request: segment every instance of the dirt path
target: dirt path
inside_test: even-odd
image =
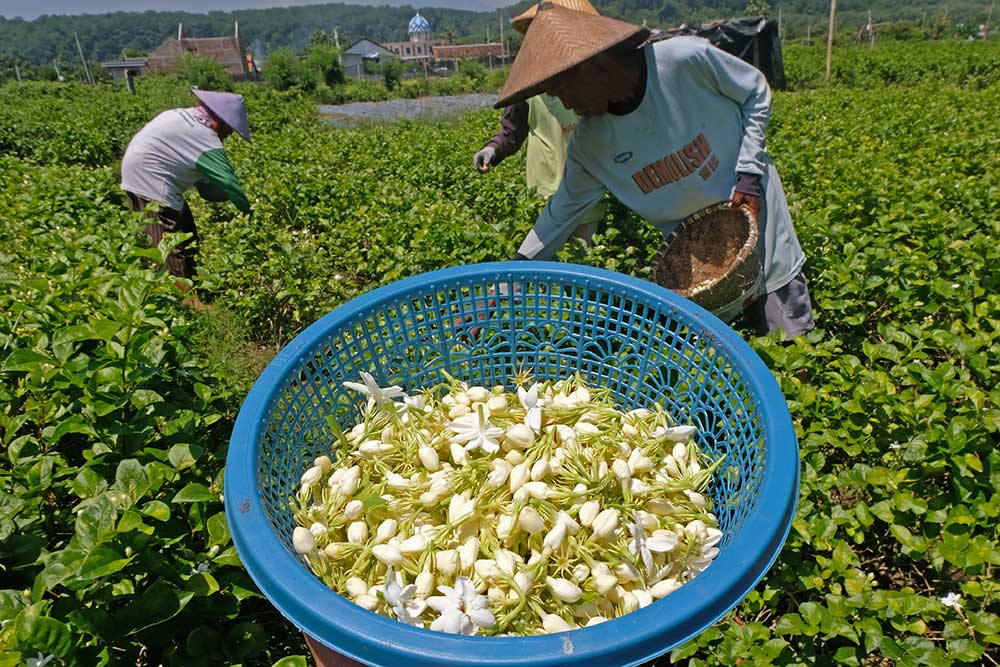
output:
[[[496,99],[496,95],[478,94],[431,97],[411,99],[397,99],[380,102],[360,102],[341,105],[319,105],[319,114],[336,126],[343,127],[367,121],[380,122],[392,122],[405,119],[434,119],[452,116],[471,110],[491,107]]]

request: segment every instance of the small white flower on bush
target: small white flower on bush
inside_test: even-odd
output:
[[[944,606],[949,607],[957,611],[961,609],[961,595],[950,591],[946,596],[940,598],[940,601]]]

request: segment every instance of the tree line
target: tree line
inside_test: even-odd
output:
[[[0,17],[0,79],[14,78],[14,64],[42,73],[44,78],[56,78],[56,67],[71,68],[80,63],[75,40],[78,36],[85,59],[97,61],[147,54],[177,32],[178,24],[183,24],[183,34],[192,37],[232,35],[236,22],[247,49],[262,62],[270,51],[284,47],[300,52],[308,46],[310,36],[319,30],[338,35],[342,48],[363,36],[380,42],[405,40],[407,23],[416,10],[409,6],[400,7],[329,4],[200,14],[184,12],[144,12],[73,16],[43,16],[31,21]],[[680,25],[761,12],[781,17],[784,36],[795,38],[825,30],[830,0],[645,0],[595,0],[595,4],[602,13],[652,27],[668,28]],[[973,31],[989,14],[988,0],[915,1],[891,0],[839,0],[838,25],[854,30],[864,24],[870,10],[874,21],[910,25],[914,37],[947,37]],[[467,43],[498,39],[502,26],[506,40],[515,48],[520,36],[509,27],[509,18],[531,5],[531,0],[523,1],[492,13],[430,8],[420,10],[430,23],[436,37]]]

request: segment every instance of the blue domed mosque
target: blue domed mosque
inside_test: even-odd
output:
[[[389,42],[382,44],[405,61],[414,61],[418,62],[433,59],[433,46],[444,45],[445,41],[433,39],[431,26],[427,19],[418,12],[410,19],[407,27],[408,41],[398,42]]]

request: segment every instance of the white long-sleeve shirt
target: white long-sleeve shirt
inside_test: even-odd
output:
[[[571,235],[585,213],[608,189],[616,198],[667,235],[688,215],[719,201],[731,199],[738,172],[759,175],[761,184],[760,222],[766,290],[772,292],[787,284],[799,271],[806,260],[796,237],[780,179],[766,148],[765,134],[771,106],[770,91],[764,75],[752,66],[696,37],[678,37],[644,46],[647,69],[646,93],[636,109],[625,115],[606,114],[580,120],[570,142],[564,176],[559,189],[548,202],[518,252],[529,259],[549,259]]]
[[[211,119],[196,108],[182,108],[162,112],[143,127],[131,140],[122,159],[121,189],[179,211],[184,207],[184,192],[193,186],[213,192],[212,199],[228,198],[243,212],[250,213],[250,205],[218,135],[210,126]]]

